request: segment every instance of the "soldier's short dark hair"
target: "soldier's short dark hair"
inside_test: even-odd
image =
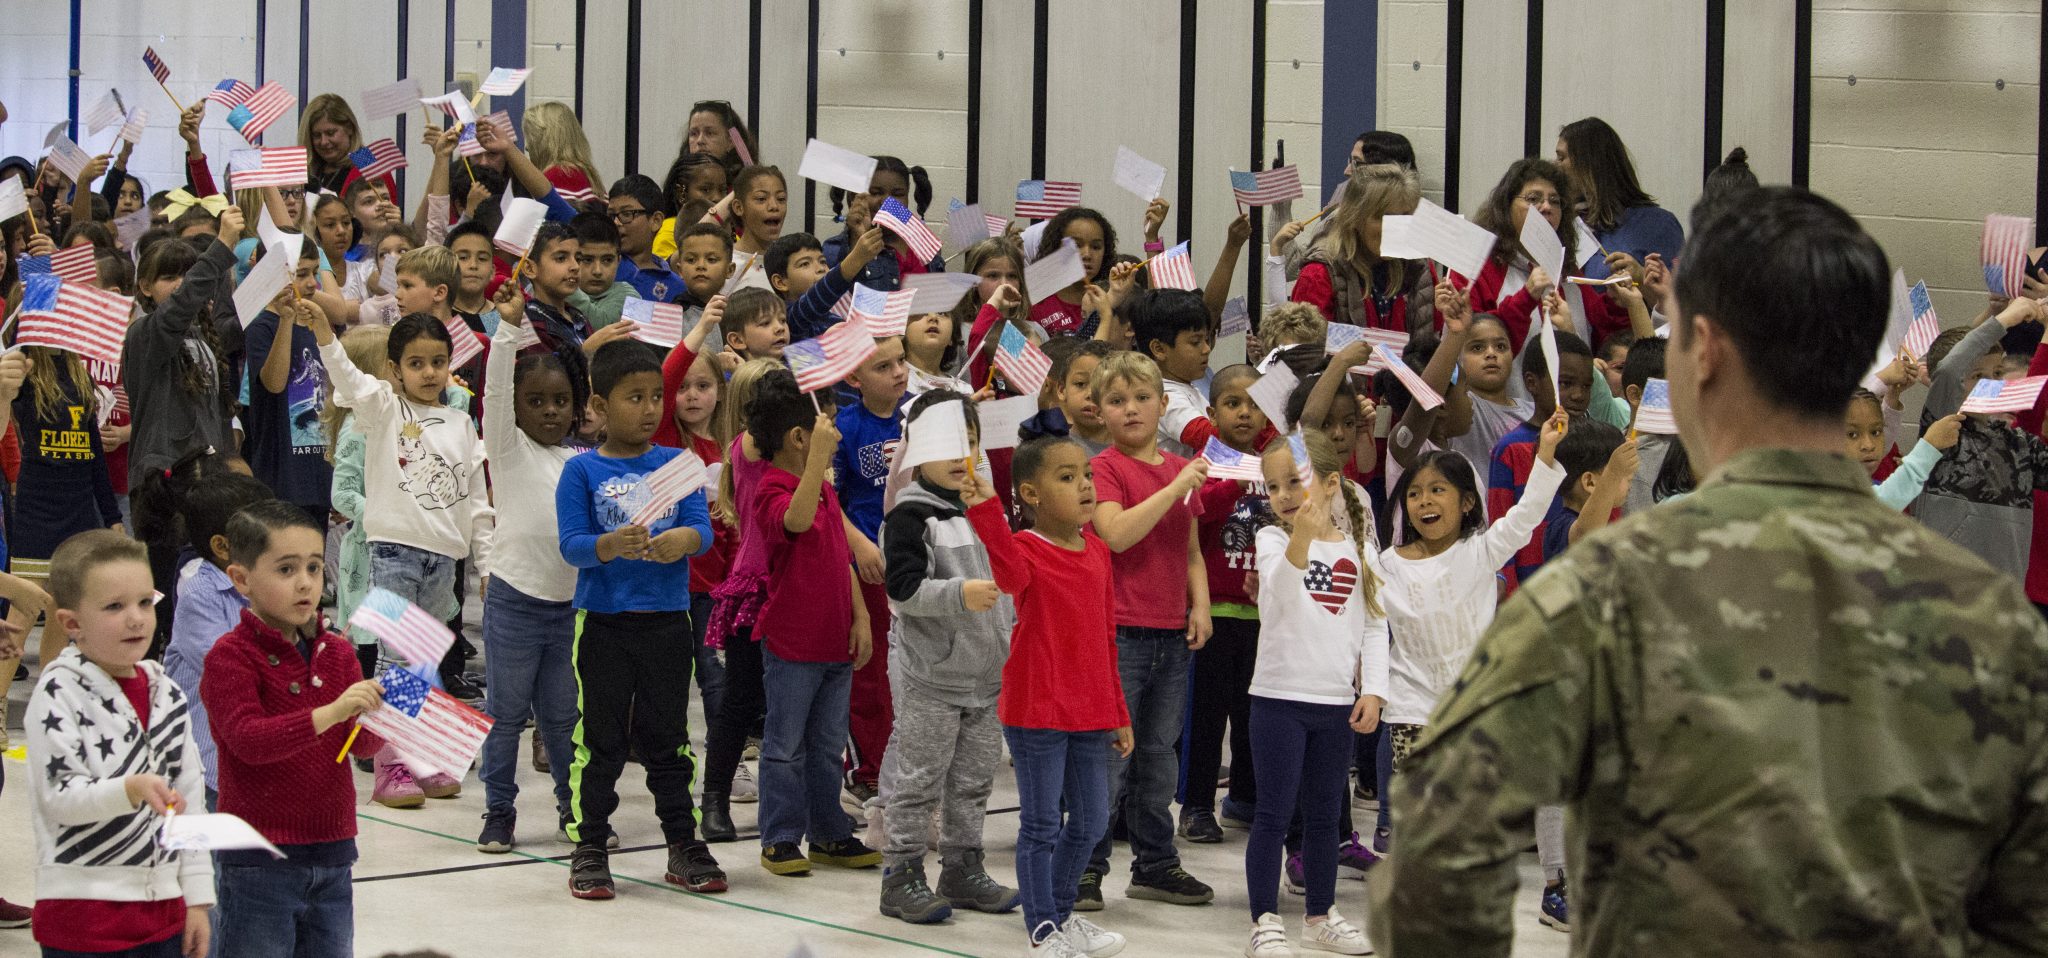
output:
[[[1763,399],[1811,418],[1839,420],[1877,350],[1887,324],[1890,301],[1889,263],[1882,249],[1845,210],[1826,199],[1797,187],[1773,186],[1750,192],[1743,202],[1700,209],[1683,252],[1676,290],[1682,313],[1674,319],[1674,336],[1682,348],[1693,329],[1692,316],[1706,316],[1730,337]]]

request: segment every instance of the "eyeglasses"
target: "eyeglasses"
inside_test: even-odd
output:
[[[301,188],[280,188],[279,191],[281,197],[288,200],[302,200],[307,192],[302,186]]]
[[[636,218],[641,217],[657,215],[654,211],[642,209],[628,209],[626,210],[612,210],[609,214],[613,222],[618,223],[630,222]]]
[[[1531,207],[1540,208],[1546,206],[1561,209],[1563,204],[1562,198],[1556,194],[1529,193],[1518,197],[1522,202]]]

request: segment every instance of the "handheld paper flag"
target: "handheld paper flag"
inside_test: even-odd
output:
[[[119,139],[132,145],[138,143],[146,126],[148,115],[146,108],[138,107],[127,119],[118,134]]]
[[[494,66],[486,78],[477,88],[478,93],[493,96],[504,96],[516,93],[533,71],[529,68],[510,68]]]
[[[295,264],[281,255],[267,255],[255,264],[235,288],[232,299],[238,318],[245,329],[262,313],[290,281]]]
[[[1246,392],[1277,430],[1286,424],[1286,408],[1288,400],[1300,381],[1291,368],[1284,363],[1274,363]]]
[[[2033,230],[2031,220],[2025,217],[1993,214],[1986,218],[1983,234],[1982,251],[1983,270],[1987,288],[1992,293],[2012,299],[2022,294],[2026,265],[2026,258]]]
[[[926,408],[914,423],[907,425],[905,441],[898,446],[898,464],[912,469],[931,462],[950,462],[964,459],[972,453],[962,402],[942,402]]]
[[[996,234],[990,232],[988,228],[988,218],[983,212],[980,204],[965,204],[955,197],[950,203],[948,217],[948,240],[957,247],[964,248]]]
[[[1127,147],[1119,146],[1114,163],[1114,183],[1147,203],[1161,195],[1167,172],[1164,167],[1149,160]]]
[[[538,200],[522,197],[511,196],[508,191],[500,227],[494,237],[494,244],[500,249],[515,257],[526,257],[535,235],[546,218],[547,207]]]
[[[66,282],[55,274],[24,275],[20,318],[15,341],[17,345],[39,345],[73,352],[90,359],[119,363],[128,323],[133,313],[133,299],[89,284]]]
[[[264,850],[277,859],[286,858],[285,854],[240,817],[226,813],[180,813],[166,816],[158,835],[158,843],[167,850],[184,851]]]
[[[458,370],[468,366],[482,355],[486,347],[479,334],[474,330],[470,329],[460,316],[451,314],[445,322],[452,344],[449,369]]]
[[[1672,411],[1669,384],[1665,379],[1651,378],[1645,384],[1633,427],[1636,432],[1661,435],[1676,435],[1678,431]]]
[[[396,116],[408,112],[420,101],[420,89],[417,79],[408,78],[398,80],[393,83],[364,90],[361,95],[363,107],[360,119],[366,121]]]
[[[52,272],[66,282],[90,285],[96,284],[98,280],[95,248],[88,244],[71,246],[55,251],[49,258]]]
[[[1493,232],[1425,199],[1419,204],[1415,213],[1408,216],[1392,215],[1383,218],[1381,252],[1383,257],[1394,259],[1431,259],[1466,277],[1476,277],[1483,268],[1497,240]]]
[[[1231,448],[1212,435],[1199,455],[1210,463],[1208,477],[1212,479],[1227,479],[1257,482],[1264,482],[1260,456],[1243,453]]]
[[[2044,384],[2048,384],[2048,376],[2037,376],[2013,380],[1982,380],[1972,391],[1960,408],[1961,412],[1978,414],[2023,413],[2031,410],[2038,404]]]
[[[359,715],[358,725],[382,738],[399,753],[414,774],[464,774],[476,756],[494,721],[408,671],[394,667],[379,677],[384,689],[383,707]]]
[[[206,95],[205,99],[217,103],[230,110],[247,102],[254,96],[255,90],[243,81],[236,79],[223,79]]]
[[[1061,239],[1061,249],[1026,265],[1024,272],[1025,285],[1034,304],[1047,298],[1084,277],[1083,265],[1076,245],[1071,239]]]
[[[459,124],[464,125],[474,124],[477,117],[459,89],[436,97],[419,99],[419,104],[436,109]]]
[[[226,120],[250,143],[257,142],[266,128],[297,104],[294,97],[277,81],[269,81],[262,85],[242,104],[230,111]]]
[[[1546,270],[1554,284],[1562,277],[1565,257],[1565,250],[1558,232],[1540,215],[1526,215],[1520,236],[1521,244],[1536,265]]]
[[[49,159],[51,166],[62,172],[75,183],[91,161],[91,156],[67,137],[60,137],[50,150]]]
[[[1041,390],[1052,365],[1052,361],[1013,324],[1005,322],[992,361],[997,369],[1001,371],[1012,387],[1021,394],[1036,396]]]
[[[142,58],[147,69],[159,84],[166,83],[170,75],[169,69],[161,57],[154,51],[153,47],[146,47]]]
[[[304,147],[265,147],[236,151],[229,156],[231,187],[236,190],[269,187],[287,188],[302,187],[308,182],[307,151]]]
[[[1024,180],[1019,183],[1016,193],[1015,216],[1029,219],[1049,219],[1066,209],[1081,204],[1082,184],[1078,182],[1039,180]]]
[[[19,177],[0,178],[0,222],[22,215],[28,211],[24,187]]]
[[[1195,290],[1200,288],[1192,269],[1188,242],[1184,241],[1171,249],[1152,258],[1148,263],[1153,289]]]
[[[809,139],[797,173],[804,178],[834,186],[853,193],[865,193],[869,189],[877,163],[874,158],[815,139]]]
[[[864,323],[871,335],[877,338],[902,335],[910,315],[912,301],[918,296],[915,290],[884,291],[856,283],[849,295],[849,320]]]
[[[707,485],[709,476],[701,459],[689,450],[679,450],[676,456],[647,476],[627,493],[620,504],[621,508],[634,508],[627,523],[650,529],[664,519],[676,505],[689,495]]]
[[[921,262],[927,262],[939,256],[942,250],[941,241],[931,231],[920,216],[912,212],[899,200],[892,196],[886,199],[874,215],[875,223],[889,230],[907,243]]]
[[[407,166],[407,160],[404,153],[391,138],[384,138],[371,143],[349,154],[350,162],[356,166],[363,178],[372,179],[384,176]]]
[[[1222,310],[1220,319],[1219,336],[1225,336],[1247,333],[1251,331],[1251,322],[1245,297],[1239,296],[1227,300]]]
[[[910,314],[917,315],[950,311],[968,291],[978,284],[978,277],[970,273],[952,272],[910,274],[901,278],[902,289],[916,293],[909,306]]]
[[[118,95],[115,91],[110,90],[94,104],[85,117],[89,134],[98,134],[103,130],[122,121],[126,112],[120,103]]]
[[[1425,411],[1434,409],[1443,404],[1444,399],[1417,373],[1402,359],[1397,351],[1384,344],[1377,344],[1374,348],[1376,356],[1384,367],[1392,371],[1396,377],[1409,391],[1416,402],[1420,403]]]
[[[828,387],[845,378],[876,350],[876,342],[863,323],[844,322],[835,325],[818,337],[791,344],[785,348],[785,359],[794,374],[800,391],[809,392]]]
[[[1924,357],[1928,349],[1939,334],[1941,326],[1925,283],[1921,281],[1910,288],[1908,296],[1914,318],[1901,344],[1902,348],[1914,357]]]
[[[622,304],[621,319],[633,321],[636,325],[632,337],[666,350],[673,349],[684,336],[685,310],[680,305],[630,297]]]
[[[1297,166],[1287,165],[1264,171],[1241,172],[1233,170],[1229,172],[1235,202],[1248,206],[1261,206],[1290,201],[1303,195],[1303,189]]]
[[[395,593],[382,588],[373,588],[363,599],[349,621],[350,625],[374,635],[401,659],[413,666],[433,666],[440,662],[454,642],[454,636],[447,626],[416,605]]]

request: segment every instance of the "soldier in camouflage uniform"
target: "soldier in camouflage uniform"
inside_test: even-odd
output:
[[[1574,955],[2048,955],[2048,632],[2014,580],[1875,500],[1867,475],[1841,452],[1842,411],[1886,327],[1888,268],[1878,246],[1837,206],[1793,188],[1770,188],[1696,222],[1679,277],[1669,369],[1681,438],[1707,478],[1694,494],[1603,530],[1548,565],[1507,603],[1393,785],[1397,848],[1374,876],[1374,937],[1385,955],[1507,956],[1517,868],[1538,805],[1569,806]]]

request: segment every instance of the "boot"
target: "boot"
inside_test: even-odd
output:
[[[887,869],[883,878],[879,908],[881,914],[915,924],[924,924],[942,921],[950,916],[952,909],[946,900],[938,896],[927,886],[921,862],[912,861]]]
[[[992,914],[1008,912],[1016,907],[1019,895],[1018,890],[1002,885],[987,874],[983,863],[984,853],[980,848],[957,853],[957,858],[950,856],[943,864],[936,892],[954,906]]]
[[[724,843],[736,841],[737,832],[730,817],[728,793],[722,791],[705,790],[699,806],[700,815],[699,831],[704,841],[711,843]]]

